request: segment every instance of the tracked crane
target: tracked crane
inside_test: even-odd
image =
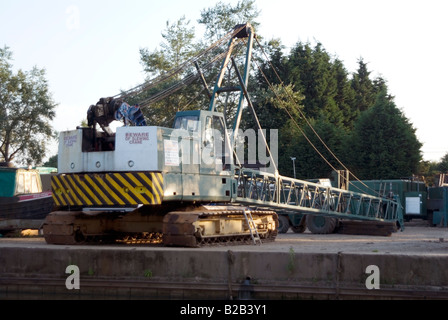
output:
[[[277,210],[322,217],[366,221],[386,222],[395,225],[402,225],[401,209],[396,200],[371,196],[278,175],[274,160],[271,155],[273,169],[271,173],[245,168],[235,152],[235,144],[244,103],[248,104],[259,126],[247,89],[254,36],[253,28],[248,24],[236,26],[229,38],[227,49],[222,56],[222,63],[213,91],[209,92],[210,102],[208,110],[181,111],[176,114],[173,128],[142,125],[118,127],[115,133],[97,130],[95,125],[61,133],[59,142],[58,165],[58,175],[52,178],[52,191],[57,210],[48,215],[43,226],[45,241],[52,244],[76,244],[88,241],[99,242],[125,239],[162,240],[164,245],[195,247],[213,243],[256,243],[275,240],[278,226]],[[235,91],[240,97],[232,130],[228,130],[223,113],[217,110],[216,104],[219,94]],[[90,109],[91,124],[98,123],[105,127],[110,123],[116,102],[112,99],[103,99],[97,104],[102,106]],[[235,42],[246,40],[245,67],[241,75],[233,56]],[[237,74],[238,83],[233,86],[223,86],[225,72],[231,69]],[[265,135],[260,137],[267,147]]]

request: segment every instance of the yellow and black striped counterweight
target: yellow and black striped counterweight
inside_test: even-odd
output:
[[[157,205],[162,203],[163,189],[163,175],[159,172],[127,172],[125,173],[108,173],[100,174],[96,173],[78,174],[62,174],[52,177],[51,183],[54,201],[57,206],[116,206],[137,205],[141,204],[146,205]]]

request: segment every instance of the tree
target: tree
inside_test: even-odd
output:
[[[137,103],[141,104],[144,101],[148,101],[149,107],[146,105],[142,106],[142,110],[146,117],[150,121],[151,125],[166,126],[171,126],[176,112],[185,109],[201,89],[198,85],[194,86],[187,86],[185,90],[179,91],[183,86],[178,86],[183,78],[193,71],[194,66],[190,64],[184,69],[181,68],[182,64],[197,54],[199,47],[195,42],[195,28],[190,26],[190,21],[183,17],[173,23],[167,21],[165,31],[161,33],[164,41],[160,44],[160,48],[150,52],[147,48],[140,49],[141,63],[147,75],[148,84],[153,79],[161,76],[162,80],[155,85],[128,100],[132,104]],[[190,107],[198,110],[198,102]],[[176,88],[175,94],[164,94],[173,92]],[[174,72],[171,71],[178,69],[178,71]]]
[[[435,161],[421,161],[419,165],[418,174],[416,174],[420,177],[424,177],[423,178],[426,183],[428,187],[429,185],[430,187],[435,185],[435,178],[440,172],[440,163],[439,163]]]
[[[284,152],[299,134],[296,124],[302,124],[300,113],[304,106],[300,104],[304,97],[299,93],[294,91],[292,86],[283,87],[279,85],[275,85],[268,90],[264,89],[256,90],[254,102],[254,108],[261,127],[266,130],[266,138],[269,144],[278,143],[279,156],[277,166],[280,172],[288,172],[290,167],[290,160]],[[259,130],[251,111],[248,108],[243,111],[242,124],[243,129],[250,129]],[[271,130],[278,130],[278,141],[273,141],[270,136]]]
[[[317,43],[313,48],[309,43],[305,44],[300,42],[292,49],[288,62],[288,69],[290,73],[288,77],[288,81],[295,86],[296,90],[300,91],[305,96],[304,105],[304,111],[307,117],[311,119],[325,118],[329,122],[339,127],[344,126],[350,127],[353,116],[351,113],[349,104],[353,100],[346,71],[339,60],[332,57],[323,47],[321,43]]]
[[[55,108],[57,105],[53,100],[48,87],[48,83],[45,77],[45,70],[35,67],[29,71],[25,71],[19,70],[14,74],[11,63],[12,57],[12,53],[6,45],[0,52],[0,153],[4,162],[11,162],[14,160],[21,164],[31,165],[40,164],[46,153],[46,143],[48,139],[55,138],[55,133],[49,122],[55,118]]]
[[[339,59],[335,59],[333,66],[334,74],[336,81],[337,85],[336,94],[333,98],[342,114],[342,120],[340,123],[347,131],[351,131],[353,128],[353,123],[358,115],[358,113],[353,111],[355,92],[351,86],[347,71],[343,64]]]
[[[444,155],[441,160],[438,164],[438,170],[442,173],[448,173],[448,153]]]
[[[238,25],[250,23],[256,34],[259,24],[256,20],[260,14],[255,5],[255,0],[249,0],[247,1],[239,1],[234,7],[230,4],[224,4],[221,0],[213,7],[208,8],[201,11],[201,17],[196,21],[200,24],[204,26],[205,30],[204,38],[206,43],[202,45],[204,48],[221,39],[230,32]],[[239,103],[240,92],[227,92],[220,102],[219,100],[216,106],[217,110],[223,112],[229,129],[234,122]],[[227,68],[227,72],[221,85],[230,87],[239,85],[236,75],[230,63]],[[242,54],[245,49],[245,45],[237,45],[234,49],[236,63],[241,73],[243,73],[241,67],[244,64],[245,54]],[[209,83],[214,84],[218,75],[218,71],[221,64],[222,58],[212,71],[215,76],[211,78]],[[252,93],[251,88],[253,81],[252,76],[249,79],[248,90]],[[227,40],[225,46],[220,48],[218,53],[223,53],[227,48]]]
[[[353,74],[352,87],[355,92],[355,99],[354,103],[355,111],[360,112],[364,111],[370,108],[375,102],[375,92],[373,83],[370,77],[371,72],[368,70],[367,65],[361,57],[358,61],[359,67],[356,73]]]
[[[189,58],[195,55],[197,51],[197,47],[194,42],[195,34],[195,28],[190,26],[190,21],[183,16],[174,23],[166,22],[166,28],[162,35],[164,41],[160,44],[161,50],[156,49],[152,53],[146,48],[140,49],[141,58],[141,62],[148,77],[152,78],[157,76],[178,66]]]
[[[175,115],[177,111],[196,109],[202,109],[210,103],[208,95],[204,94],[204,87],[197,76],[197,72],[191,60],[201,53],[201,58],[198,63],[204,74],[207,83],[213,83],[216,79],[217,62],[221,60],[215,58],[224,51],[219,46],[208,52],[202,51],[211,45],[201,41],[195,42],[195,28],[190,26],[190,21],[183,17],[173,23],[167,22],[166,29],[162,34],[164,41],[160,44],[160,48],[150,51],[146,48],[140,49],[141,63],[147,75],[147,81],[138,92],[126,97],[129,104],[140,104],[144,114],[149,121],[151,125],[166,126],[171,126]],[[206,27],[206,41],[211,42],[216,38],[220,39],[222,35],[226,34],[234,28],[236,24],[251,22],[254,27],[258,24],[253,20],[259,15],[254,6],[254,0],[244,2],[240,2],[236,6],[226,5],[220,2],[213,8],[202,11],[201,16],[198,22]],[[235,105],[234,101],[229,101],[225,98],[227,111],[230,116]]]
[[[411,176],[418,171],[419,164],[422,159],[421,150],[422,145],[416,137],[415,130],[409,121],[397,107],[385,90],[382,90],[377,96],[375,104],[369,109],[363,112],[355,123],[355,127],[345,148],[345,153],[348,159],[348,165],[358,178],[363,179],[394,179]]]
[[[297,177],[301,179],[324,178],[329,178],[333,169],[341,169],[341,165],[338,163],[339,158],[335,158],[333,155],[337,157],[342,153],[343,143],[346,133],[342,128],[334,125],[323,117],[316,120],[310,121],[311,126],[306,126],[302,129],[304,134],[300,134],[298,138],[294,139],[290,145],[286,150],[287,156],[292,156],[296,157],[296,165]]]
[[[57,168],[58,166],[58,155],[53,155],[55,156],[50,157],[48,161],[43,164],[44,167],[52,167]]]
[[[288,72],[287,58],[284,53],[285,46],[281,44],[281,39],[272,39],[263,44],[262,52],[258,52],[258,57],[256,54],[254,58],[258,61],[257,64],[259,68],[255,75],[254,79],[255,85],[254,84],[255,89],[268,89],[270,84],[276,85],[282,83],[287,80]],[[266,78],[269,82],[269,84],[266,80]]]
[[[206,39],[211,41],[220,39],[237,25],[240,24],[250,23],[255,30],[256,30],[259,24],[256,20],[258,17],[260,12],[256,9],[255,0],[250,0],[246,1],[240,1],[233,7],[229,4],[225,4],[220,1],[214,7],[202,10],[201,13],[201,17],[198,21],[199,23],[204,25],[206,29]]]

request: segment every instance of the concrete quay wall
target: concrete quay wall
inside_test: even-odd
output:
[[[344,297],[348,299],[417,298],[448,299],[448,255],[438,254],[427,255],[330,252],[326,253],[285,251],[279,252],[256,250],[247,251],[228,248],[201,248],[197,249],[148,247],[46,246],[42,247],[0,247],[0,298],[9,299],[24,297],[43,298],[102,298],[106,297],[126,299],[237,299],[243,296],[252,299],[331,299]],[[72,264],[79,268],[80,290],[67,290],[66,281],[70,275],[65,269]],[[372,289],[367,288],[367,282],[378,286]],[[378,269],[367,269],[373,265]]]

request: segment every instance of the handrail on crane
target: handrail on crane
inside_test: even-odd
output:
[[[343,219],[353,220],[376,221],[395,222],[400,229],[404,231],[403,211],[397,195],[393,198],[378,197],[332,187],[317,183],[276,175],[261,171],[243,168],[235,168],[235,177],[237,188],[234,198],[235,202],[262,207],[287,210],[293,213],[310,214],[316,214]]]

